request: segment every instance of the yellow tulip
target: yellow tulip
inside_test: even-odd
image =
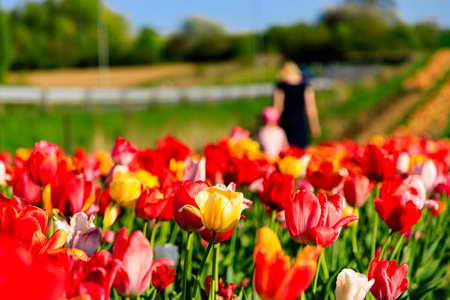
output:
[[[185,161],[176,161],[176,160],[172,158],[170,161],[170,166],[169,164],[170,171],[175,172],[177,180],[181,182],[183,181],[184,162]]]
[[[134,173],[130,176],[138,180],[149,188],[158,187],[160,187],[159,180],[158,182],[158,177],[153,175],[149,172],[144,170],[139,170]]]
[[[102,150],[99,150],[95,152],[95,156],[99,162],[100,163],[99,168],[101,174],[106,176],[114,165],[114,163],[111,157],[110,153]]]
[[[15,155],[19,157],[25,161],[28,160],[31,154],[32,150],[27,148],[18,148],[15,153]]]
[[[206,228],[217,233],[225,233],[231,230],[239,221],[242,209],[243,198],[243,194],[229,190],[224,190],[215,187],[211,187],[198,193],[195,200],[199,208],[189,205],[184,205],[179,211],[181,212],[184,208],[199,217]]]
[[[356,208],[351,207],[351,206],[348,205],[344,207],[343,212],[343,218],[347,217],[348,216],[355,216],[359,217],[359,210]],[[358,224],[358,220],[352,222],[347,225],[349,227],[357,226]]]
[[[278,167],[281,173],[286,174],[290,174],[294,176],[294,178],[297,178],[305,174],[306,170],[306,165],[302,160],[292,156],[285,156],[285,157],[279,160],[278,163]]]
[[[112,202],[106,209],[103,221],[103,226],[106,228],[112,225],[116,220],[118,216],[119,212],[119,208]]]
[[[230,137],[228,145],[229,144],[231,154],[236,157],[241,158],[246,154],[250,159],[254,159],[258,156],[260,152],[259,149],[259,145],[257,142],[250,138],[246,138],[239,141],[234,140],[236,139],[231,138]]]
[[[43,204],[44,208],[51,217],[53,210],[53,209],[51,201],[51,186],[52,185],[48,184],[44,187],[42,195]]]
[[[135,178],[131,177],[126,178],[127,176],[115,176],[114,180],[110,183],[110,197],[118,203],[119,205],[130,208],[134,208],[135,204],[137,200],[141,194],[141,182]],[[126,177],[124,178],[119,178],[121,177]],[[115,178],[118,177],[118,179]]]

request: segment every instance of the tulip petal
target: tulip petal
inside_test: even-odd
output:
[[[43,246],[40,251],[39,254],[43,254],[47,252],[49,250],[58,249],[62,247],[66,241],[68,234],[64,229],[58,229]]]
[[[242,203],[243,200],[241,196],[240,200],[239,198],[235,199],[231,199],[226,205],[223,210],[222,217],[221,215],[222,222],[221,226],[220,224],[221,229],[218,233],[225,233],[231,230],[237,224],[240,219]]]
[[[306,232],[306,236],[311,240],[316,242],[318,246],[319,245],[326,248],[327,247],[334,243],[334,242],[337,238],[339,234],[340,230],[338,231],[330,227],[320,226],[318,226],[311,229]]]
[[[223,212],[225,207],[229,202],[229,198],[218,192],[213,192],[208,198],[204,206],[204,210],[202,212],[204,217],[203,222],[204,226],[212,231],[221,233],[225,233],[226,231],[221,230],[221,225],[223,222]],[[240,216],[240,210],[239,213]]]
[[[355,216],[347,216],[338,221],[332,228],[339,231],[344,227],[350,223],[359,219],[359,217]]]
[[[182,207],[177,211],[181,213],[184,209],[185,210],[195,215],[201,219],[203,222],[203,217],[200,210],[195,207],[191,205],[186,205]]]

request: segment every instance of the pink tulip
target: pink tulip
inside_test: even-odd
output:
[[[361,174],[354,173],[347,177],[344,183],[343,188],[344,195],[348,204],[353,207],[359,207],[363,206],[367,199],[370,193],[372,186],[370,180],[365,176]]]
[[[343,199],[339,194],[335,194],[328,199],[326,195],[322,193],[316,196],[311,192],[303,190],[297,192],[293,199],[290,197],[286,197],[285,206],[286,224],[289,232],[292,238],[299,243],[308,244],[316,243],[323,247],[328,247],[336,241],[342,228],[351,222],[359,218],[355,216],[350,216],[343,218]]]
[[[130,163],[135,157],[139,150],[137,147],[136,147],[130,142],[121,137],[119,137],[116,141],[112,151],[111,156],[113,160],[116,164],[122,165],[126,165]]]
[[[425,185],[425,187],[427,191],[431,191],[434,187],[435,184],[438,177],[438,172],[436,166],[432,160],[429,160],[421,164],[415,164],[413,167],[412,171],[412,175],[419,175],[423,181]]]
[[[103,241],[108,244],[113,242],[115,237],[115,232],[111,230],[105,230],[103,236]]]
[[[113,249],[113,258],[118,259],[123,262],[118,272],[114,283],[114,287],[119,294],[125,297],[133,297],[141,294],[149,287],[152,277],[153,271],[158,267],[163,265],[174,266],[176,262],[171,259],[163,258],[158,259],[153,262],[153,252],[150,244],[141,231],[134,231],[127,240],[127,228],[122,228],[118,234]]]
[[[191,180],[193,182],[200,180],[204,181],[206,177],[206,161],[205,157],[202,157],[199,161],[195,160],[189,156],[185,159],[184,163],[183,176],[183,181],[187,180]]]

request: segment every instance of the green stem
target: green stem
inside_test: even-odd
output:
[[[157,296],[159,291],[157,290],[156,290],[152,298],[152,300],[158,299],[157,298]]]
[[[192,232],[188,232],[187,235],[187,240],[185,252],[184,263],[184,272],[182,282],[182,292],[183,300],[186,300],[190,298],[187,294],[188,290],[187,286],[191,279],[191,271],[192,263],[189,258],[190,256],[189,254],[192,250],[192,236],[193,236]]]
[[[148,221],[144,223],[143,233],[146,238],[147,238],[147,233],[149,225],[149,221]]]
[[[394,233],[395,232],[391,232],[388,237],[387,237],[385,242],[380,253],[379,259],[380,261],[383,257],[388,247],[388,243],[389,245],[392,241],[392,237]]]
[[[318,277],[320,270],[322,260],[323,252],[323,248],[322,251],[320,255],[316,271],[315,277],[314,279],[313,292],[314,296],[316,294],[317,286]]]
[[[152,231],[150,242],[150,243],[153,249],[155,243],[155,239],[156,233],[158,226],[159,221],[157,221],[154,225]]]
[[[199,283],[201,274],[207,258],[208,256],[217,234],[216,232],[213,232],[210,242],[209,242],[202,259],[196,278],[193,290],[192,297],[195,298]]]
[[[272,210],[272,212],[270,222],[270,229],[274,230],[275,220],[276,222],[276,216],[277,214],[276,210]]]
[[[213,251],[213,260],[212,279],[211,284],[210,295],[212,294],[213,295],[212,299],[217,300],[218,300],[218,281],[219,265],[220,247],[220,243],[216,243],[218,244],[214,244]]]
[[[329,278],[329,274],[327,266],[326,258],[324,252],[325,252],[325,248],[323,248],[321,254],[321,259],[323,260],[322,264],[322,268],[324,273],[325,279],[328,280]]]
[[[393,251],[391,255],[390,260],[391,262],[394,258],[395,260],[395,254],[396,256],[397,252],[399,249],[403,241],[403,235],[400,235],[400,236]]]
[[[375,258],[376,245],[378,229],[378,220],[379,218],[377,213],[375,209],[374,210],[373,231],[373,237],[372,242],[371,255],[372,259]],[[378,198],[379,198],[380,188],[380,183],[377,183],[376,188],[376,193],[375,197]]]
[[[136,215],[133,208],[132,210],[129,210],[128,222],[127,227],[129,236],[133,231],[134,223]]]
[[[357,224],[353,224],[352,227],[352,249],[356,256],[357,252],[358,254],[357,237]],[[358,215],[358,208],[355,208],[355,215]]]

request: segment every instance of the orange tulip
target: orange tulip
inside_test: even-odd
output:
[[[307,246],[298,254],[294,264],[290,267],[290,257],[284,255],[280,242],[276,234],[268,227],[263,227],[258,232],[258,242],[254,250],[254,259],[255,263],[254,276],[254,283],[257,294],[264,300],[292,300],[296,299],[304,292],[311,282],[314,277],[317,267],[317,260],[321,252],[321,247]]]

